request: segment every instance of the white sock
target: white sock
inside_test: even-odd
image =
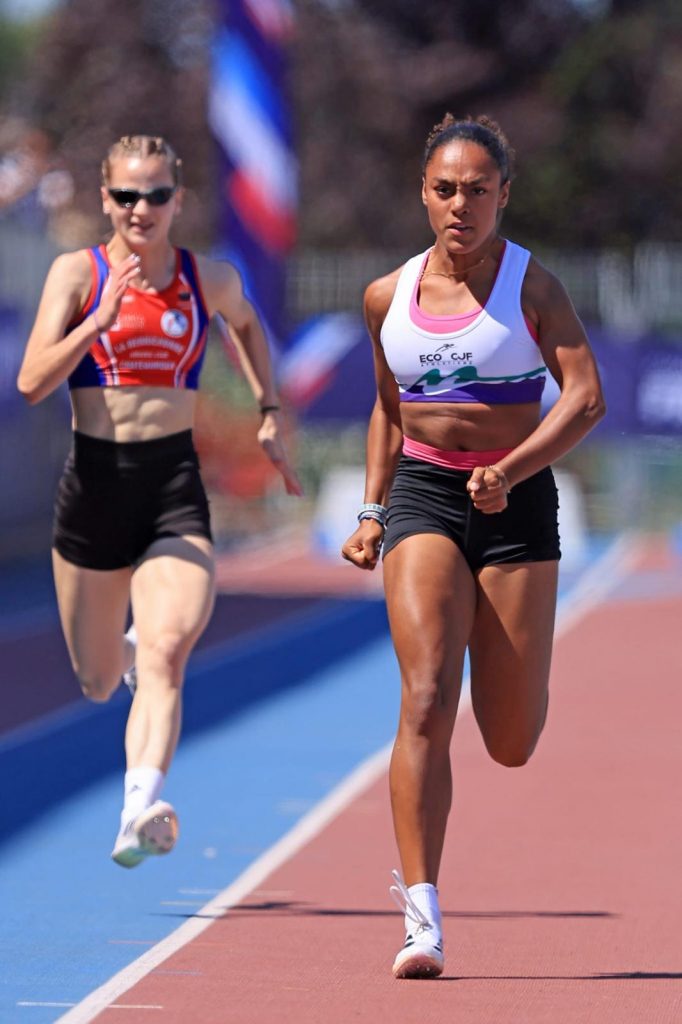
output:
[[[124,804],[121,816],[121,821],[123,826],[156,801],[162,789],[165,778],[164,774],[161,770],[154,767],[143,765],[129,770],[125,773],[124,790]]]
[[[428,920],[432,926],[428,933],[430,939],[435,942],[442,941],[442,926],[441,913],[438,902],[438,892],[436,887],[429,883],[419,883],[408,887],[409,894],[416,905]],[[415,934],[416,924],[406,913],[405,918],[406,933]]]

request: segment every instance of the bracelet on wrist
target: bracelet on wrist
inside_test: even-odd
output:
[[[363,503],[359,508],[357,516],[358,522],[369,518],[374,519],[385,527],[386,523],[388,510],[385,506],[377,503]]]
[[[358,510],[358,515],[365,512],[371,511],[375,512],[384,517],[386,517],[388,511],[387,507],[377,503],[368,502],[361,504]]]
[[[261,415],[265,415],[268,413],[278,411],[280,410],[280,406],[277,404],[272,404],[268,405],[260,405],[260,411]]]
[[[367,520],[372,520],[378,522],[382,529],[386,529],[386,519],[381,517],[378,513],[370,511],[365,512],[358,513],[358,523]]]

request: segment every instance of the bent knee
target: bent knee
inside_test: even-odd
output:
[[[511,768],[522,767],[528,763],[536,748],[542,729],[531,740],[512,740],[504,738],[498,741],[485,739],[486,747],[492,759],[502,766]]]
[[[498,721],[485,723],[479,716],[479,725],[487,751],[495,762],[505,767],[515,768],[526,765],[534,753],[547,721],[548,699],[547,695],[537,717],[531,717],[513,726]]]
[[[120,678],[109,674],[89,673],[75,668],[76,675],[83,694],[88,700],[98,703],[103,703],[108,701],[120,683]]]
[[[168,630],[158,633],[149,644],[141,644],[138,650],[138,662],[144,662],[156,673],[176,679],[181,679],[192,645],[192,640],[185,635],[175,630]]]
[[[533,752],[521,751],[504,751],[498,752],[493,750],[489,750],[490,755],[496,763],[509,768],[515,768],[522,767],[527,764]]]

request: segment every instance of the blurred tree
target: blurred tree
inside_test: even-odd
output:
[[[378,246],[409,251],[429,240],[419,194],[421,152],[428,129],[449,109],[456,114],[487,113],[499,120],[517,151],[520,168],[504,227],[528,245],[599,246],[653,239],[679,239],[682,226],[682,199],[676,183],[682,155],[679,128],[682,112],[682,9],[679,0],[481,0],[469,5],[443,0],[296,0],[297,29],[292,56],[292,88],[301,163],[300,244],[327,248]],[[210,245],[216,225],[217,179],[213,142],[205,119],[214,0],[65,0],[45,21],[0,33],[0,92],[6,109],[30,118],[59,148],[58,156],[76,180],[76,202],[60,218],[61,242],[80,245],[106,226],[100,215],[97,187],[100,161],[110,142],[123,133],[145,132],[165,134],[185,159],[188,194],[181,234],[191,245]],[[41,30],[40,41],[18,73],[30,34]]]
[[[0,97],[6,94],[17,80],[24,61],[27,55],[35,45],[40,33],[40,26],[36,23],[18,23],[7,18],[0,14]]]
[[[93,227],[105,231],[98,193],[100,164],[110,144],[122,135],[142,133],[166,136],[184,161],[184,178],[189,191],[183,210],[182,237],[191,244],[204,244],[212,237],[214,186],[212,139],[206,125],[207,55],[212,25],[208,0],[67,0],[49,19],[39,47],[34,51],[27,70],[29,85],[27,101],[39,126],[57,140],[60,153],[75,180],[76,202],[60,226],[63,242],[76,245],[92,240]]]
[[[487,112],[498,118],[518,149],[531,152],[556,128],[557,114],[541,89],[543,76],[566,44],[583,30],[587,19],[567,0],[481,0],[475,5],[454,4],[448,0],[432,0],[427,4],[411,0],[358,0],[337,5],[300,0],[298,46],[294,67],[304,197],[309,198],[302,212],[301,240],[316,245],[410,246],[429,236],[419,196],[420,162],[426,134],[448,109],[458,115]],[[324,46],[309,46],[309,39],[324,40]],[[358,214],[350,214],[348,196]]]
[[[680,155],[679,131],[682,98],[681,9],[677,0],[613,0],[612,4],[548,0],[481,0],[475,5],[454,4],[449,0],[335,0],[298,0],[299,24],[294,77],[302,170],[301,242],[331,248],[342,245],[414,248],[430,237],[419,198],[420,158],[425,136],[447,109],[458,115],[487,113],[499,120],[519,155],[519,176],[505,221],[508,232],[532,245],[595,246],[680,237],[682,202],[674,186]]]
[[[629,244],[653,239],[678,241],[682,233],[682,202],[678,185],[682,151],[679,127],[682,117],[682,6],[670,0],[651,0],[647,3],[614,0],[610,16],[591,23],[574,44],[563,51],[546,77],[543,91],[561,118],[560,135],[539,148],[536,156],[525,164],[526,195],[518,212],[529,229],[533,221],[545,224],[545,238],[555,244],[569,242],[580,245]]]

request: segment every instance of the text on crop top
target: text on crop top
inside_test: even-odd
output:
[[[193,255],[187,249],[176,249],[176,272],[170,286],[157,292],[142,291],[131,286],[125,291],[117,319],[110,329],[100,334],[69,378],[69,388],[125,386],[143,386],[196,389],[205,352],[209,319]],[[109,277],[110,267],[105,246],[87,249],[91,262],[92,284],[86,305],[76,321],[68,326],[71,330],[98,308]]]
[[[514,243],[506,241],[490,296],[483,307],[463,316],[446,316],[423,313],[418,304],[419,284],[430,250],[408,260],[401,272],[391,304],[381,330],[381,341],[388,365],[398,384],[401,402],[475,402],[487,404],[512,404],[539,401],[545,384],[546,370],[537,342],[531,334],[521,306],[521,291],[530,253]]]

